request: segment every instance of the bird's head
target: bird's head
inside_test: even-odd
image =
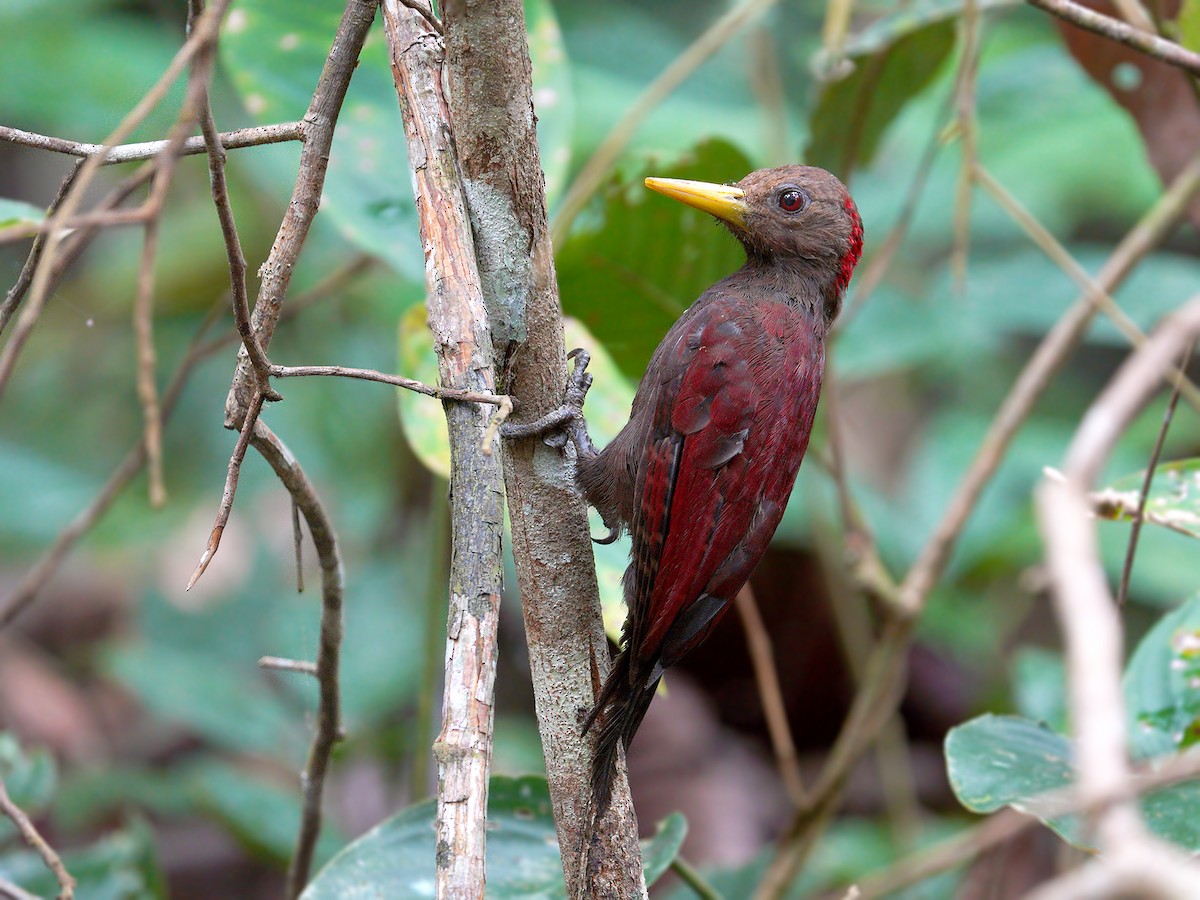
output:
[[[808,277],[813,278],[833,303],[838,303],[860,258],[863,244],[863,227],[858,211],[843,182],[822,168],[796,165],[754,171],[736,183],[724,185],[674,179],[646,178],[646,187],[712,214],[725,223],[745,247],[750,262],[802,269]]]

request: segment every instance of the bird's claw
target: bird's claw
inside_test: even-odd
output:
[[[617,541],[621,535],[621,529],[618,527],[609,528],[607,535],[600,537],[592,537],[593,542],[600,545],[610,545]]]
[[[509,439],[530,437],[541,435],[547,445],[560,449],[564,448],[569,441],[573,441],[580,452],[596,452],[587,434],[583,416],[583,408],[586,396],[593,382],[593,376],[586,371],[591,355],[582,348],[576,348],[569,352],[567,358],[573,361],[572,369],[568,377],[562,406],[531,423],[505,423],[501,428],[502,436]]]

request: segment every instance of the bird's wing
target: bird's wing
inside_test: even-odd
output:
[[[756,565],[781,516],[806,443],[820,382],[821,358],[819,342],[770,332],[715,303],[698,310],[674,340],[664,341],[662,357],[650,368],[660,376],[648,401],[653,419],[642,451],[633,532],[633,560],[626,589],[630,611],[625,637],[632,656],[629,678],[635,684],[652,677],[660,662],[667,665],[697,642]],[[785,377],[789,368],[801,378]]]

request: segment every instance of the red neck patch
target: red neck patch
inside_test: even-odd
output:
[[[835,285],[836,293],[840,295],[844,292],[850,281],[854,270],[862,255],[864,231],[860,215],[854,202],[847,192],[843,200],[843,206],[851,221],[851,229],[848,250],[842,258],[839,265],[839,270]]]

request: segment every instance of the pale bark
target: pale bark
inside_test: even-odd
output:
[[[462,898],[483,896],[488,782],[492,748],[497,629],[502,578],[501,547],[504,500],[499,456],[481,451],[493,407],[480,403],[446,402],[451,454],[452,549],[442,729],[434,745],[439,777],[436,823],[436,896]],[[384,0],[384,21],[405,128],[426,262],[427,306],[438,358],[440,382],[443,387],[493,394],[492,346],[473,247],[442,87],[443,44],[429,19],[395,0]]]

